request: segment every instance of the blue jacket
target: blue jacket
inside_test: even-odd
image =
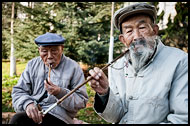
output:
[[[40,56],[29,61],[17,84],[13,87],[12,94],[12,100],[13,106],[16,112],[23,111],[25,111],[28,104],[32,103],[39,100],[45,92],[44,81],[48,76],[48,68],[43,62]],[[61,92],[57,95],[55,96],[48,94],[47,98],[44,98],[39,104],[41,105],[42,109],[46,110],[47,109],[59,99],[62,97],[78,85],[84,82],[84,75],[82,70],[78,64],[73,60],[63,55],[62,56],[60,63],[56,68],[51,70],[51,74],[50,79],[52,83],[57,85],[61,88]],[[73,123],[73,119],[79,110],[86,107],[86,104],[88,100],[88,97],[85,86],[80,87],[77,91],[67,98],[60,104],[54,108],[50,111],[48,112],[52,115],[62,120],[67,123]]]

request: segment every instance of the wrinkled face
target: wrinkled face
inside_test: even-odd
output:
[[[157,35],[158,31],[158,26],[153,24],[149,16],[143,15],[137,15],[139,16],[134,16],[127,20],[122,23],[122,34],[120,34],[119,38],[122,43],[127,47],[129,48],[130,55],[133,67],[134,67],[136,71],[139,71],[140,69],[145,63],[149,57],[153,54],[155,47],[155,39]]]
[[[131,43],[137,41],[139,39],[148,39],[150,37],[157,35],[158,31],[158,26],[153,24],[151,21],[151,20],[148,16],[144,15],[137,15],[139,16],[135,16],[127,20],[122,23],[122,30],[123,34],[120,34],[119,38],[123,43],[124,44],[128,47],[129,47]]]
[[[50,63],[52,66],[52,68],[56,68],[58,65],[60,63],[63,50],[63,45],[60,45],[56,46],[40,46],[39,48],[39,52],[42,59],[45,65],[49,66]]]

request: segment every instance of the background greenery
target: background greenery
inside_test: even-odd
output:
[[[19,2],[15,2],[14,30],[14,43],[16,50],[15,54],[17,59],[23,59],[28,60],[39,55],[37,47],[34,43],[34,39],[38,36],[47,32],[51,32],[56,33],[63,35],[66,39],[64,53],[68,56],[75,60],[90,64],[94,64],[105,63],[108,61],[108,51],[110,31],[111,9],[111,2],[54,2],[50,3],[44,2],[31,2],[35,5],[32,7],[30,2],[26,2],[29,6],[24,6]],[[182,2],[177,2],[175,7],[177,14],[174,19],[174,22],[171,21],[171,17],[169,17],[168,27],[160,31],[159,34],[166,45],[173,46],[181,49],[187,52],[188,48],[188,10],[189,4]],[[9,58],[10,54],[10,32],[11,10],[12,2],[3,2],[2,5],[2,55],[3,59]],[[123,45],[118,39],[119,31],[115,29],[114,34],[115,41],[114,42],[114,57],[121,53],[121,49]],[[115,10],[116,10],[124,6],[124,2],[115,2]],[[158,16],[157,23],[163,20],[163,16],[165,12],[164,11]],[[153,4],[158,7],[158,2],[150,2]],[[25,18],[19,18],[21,14],[25,16]],[[100,39],[97,37],[100,36]]]
[[[16,52],[15,51],[16,58],[20,60],[16,63],[17,72],[17,76],[9,77],[9,70],[10,66],[9,61],[5,62],[2,62],[2,112],[12,111],[11,94],[12,88],[17,82],[26,65],[27,61],[39,55],[37,47],[34,43],[34,39],[38,36],[47,32],[57,33],[63,35],[66,39],[64,53],[66,56],[70,57],[78,62],[86,63],[90,68],[98,65],[100,66],[107,63],[108,59],[108,53],[110,29],[111,11],[111,2],[54,2],[49,4],[45,2],[33,2],[35,6],[31,6],[31,2],[28,3],[28,6],[24,6],[19,2],[15,2],[14,27],[14,44]],[[177,2],[175,7],[177,14],[174,19],[174,22],[171,21],[171,17],[168,17],[169,21],[166,29],[160,30],[159,32],[164,44],[176,47],[188,52],[188,10],[189,4],[187,3]],[[2,59],[9,59],[10,55],[10,32],[11,10],[12,2],[2,2]],[[93,90],[87,85],[87,90],[89,97],[89,101],[86,108],[79,111],[77,118],[90,123],[107,123],[95,113],[92,107],[94,94]],[[122,43],[118,39],[119,31],[115,29],[114,32],[114,57],[120,54],[123,47]],[[123,2],[115,2],[115,11],[124,6]],[[164,11],[158,16],[157,23],[163,20]],[[152,2],[149,4],[154,4],[158,9],[158,2]],[[20,14],[25,15],[25,18],[19,18]],[[88,73],[86,69],[85,73]]]

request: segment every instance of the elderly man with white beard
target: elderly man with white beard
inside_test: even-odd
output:
[[[92,88],[96,91],[95,98],[94,108],[98,115],[100,116],[110,123],[131,124],[139,123],[144,124],[177,124],[188,123],[188,54],[181,50],[173,47],[165,46],[161,41],[158,35],[159,26],[155,24],[156,16],[156,11],[155,7],[146,3],[139,3],[122,8],[115,12],[114,17],[114,24],[120,31],[119,39],[129,50],[129,52],[115,63],[111,68],[111,73],[112,75],[109,83],[105,74],[97,67],[96,67],[88,72],[93,78],[89,83]]]

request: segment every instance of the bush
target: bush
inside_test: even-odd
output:
[[[11,97],[12,87],[17,84],[19,78],[18,76],[10,77],[8,75],[4,75],[6,76],[3,76],[2,81],[2,112],[12,112],[14,111],[12,107],[12,99]]]

